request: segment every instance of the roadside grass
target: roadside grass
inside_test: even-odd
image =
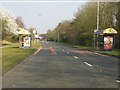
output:
[[[2,72],[3,74],[13,67],[17,64],[21,62],[27,57],[34,53],[40,46],[40,44],[41,43],[37,42],[32,44],[32,48],[25,48],[25,49],[23,48],[19,48],[19,43],[15,43],[14,46],[3,48],[2,49]]]
[[[98,52],[98,53],[111,56],[120,57],[120,51],[117,50],[107,51],[104,50],[99,48],[98,49],[93,47],[89,47],[79,46],[73,45],[74,48],[78,48],[79,50],[83,50],[94,51]]]
[[[60,43],[62,42],[58,43],[59,44],[69,46],[73,48],[76,48],[80,50],[86,50],[93,51],[97,50],[97,49],[93,47],[89,47],[77,45],[70,44],[66,43]]]
[[[40,48],[40,41],[36,42],[32,41],[32,48],[36,49]]]
[[[119,57],[120,59],[120,51],[114,50],[112,51],[103,51],[99,53],[112,56]]]
[[[71,47],[76,48],[78,48],[80,50],[86,50],[93,51],[97,51],[97,49],[93,47],[88,47],[82,46],[74,45]],[[100,49],[99,48],[99,50],[100,50]]]
[[[120,51],[116,50],[109,51],[105,51],[99,48],[98,49],[93,47],[89,47],[76,45],[65,43],[60,43],[58,44],[69,46],[73,48],[78,48],[76,49],[82,50],[95,51],[101,54],[112,56],[119,57],[120,59]]]

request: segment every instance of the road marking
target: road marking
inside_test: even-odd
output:
[[[74,58],[78,59],[77,55],[76,57],[75,55]]]
[[[71,53],[67,52],[65,53],[69,54]]]
[[[84,62],[85,64],[91,67],[92,67],[92,65],[86,62]]]
[[[115,81],[118,83],[120,83],[120,81],[118,80]]]
[[[61,50],[64,51],[66,50]]]
[[[43,48],[41,47],[33,54],[35,55],[39,52],[41,52],[39,51]]]

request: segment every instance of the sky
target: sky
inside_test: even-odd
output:
[[[15,14],[16,17],[20,16],[22,17],[22,21],[23,21],[27,29],[28,28],[36,28],[38,33],[40,34],[45,33],[46,33],[48,29],[52,29],[51,30],[55,28],[58,24],[58,23],[63,21],[64,20],[72,20],[73,17],[74,19],[74,15],[81,6],[84,5],[85,2],[81,1],[82,2],[64,2],[60,1],[58,2],[52,1],[54,2],[48,2],[50,1],[46,2],[42,1],[43,2],[2,2],[2,8],[3,8],[10,11]]]

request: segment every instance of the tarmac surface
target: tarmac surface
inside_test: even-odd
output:
[[[24,61],[17,65],[12,69],[3,75],[3,81],[2,87],[5,88],[118,88],[119,83],[118,76],[118,58],[91,52],[87,51],[83,51],[75,49],[65,46],[50,42],[41,42],[41,47],[38,52],[34,54],[25,59]]]

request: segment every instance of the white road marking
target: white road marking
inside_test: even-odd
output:
[[[64,51],[66,50],[61,50]]]
[[[41,46],[33,55],[36,55],[42,48]]]
[[[84,62],[85,64],[91,67],[92,67],[92,65],[86,62]]]
[[[67,52],[65,53],[69,54],[71,53]]]
[[[115,81],[118,83],[120,83],[120,81],[118,80]]]
[[[78,59],[77,55],[76,57],[75,55],[74,58]]]

